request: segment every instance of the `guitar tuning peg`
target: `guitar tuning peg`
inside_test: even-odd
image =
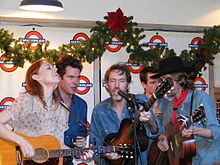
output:
[[[131,156],[129,157],[132,159],[135,157]]]
[[[126,158],[128,158],[130,157],[126,155]]]
[[[122,158],[124,158],[124,155],[122,155]]]

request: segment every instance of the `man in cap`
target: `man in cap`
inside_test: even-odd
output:
[[[175,124],[177,120],[181,115],[186,116],[192,116],[195,112],[196,108],[200,106],[204,106],[205,117],[206,121],[204,122],[193,122],[191,126],[187,129],[184,127],[181,131],[182,138],[189,137],[194,134],[196,146],[196,155],[192,159],[192,163],[195,165],[212,165],[210,164],[220,163],[220,151],[219,147],[220,141],[220,126],[217,120],[216,113],[216,108],[214,102],[206,92],[198,90],[195,90],[191,80],[189,80],[187,73],[186,74],[187,69],[184,65],[182,59],[179,57],[171,57],[164,60],[159,63],[159,73],[151,77],[154,78],[159,78],[163,79],[169,77],[173,79],[174,85],[171,90],[167,92],[167,96],[171,99],[161,106],[160,109],[164,112],[162,116],[162,124],[164,127],[169,125],[169,123]],[[163,151],[172,150],[175,156],[177,151],[175,147],[178,147],[178,145],[174,146],[170,139],[166,137],[170,136],[167,131],[166,133],[160,135],[158,139],[158,145],[159,149]],[[181,160],[180,158],[180,163],[189,160],[191,161],[191,158],[187,157]],[[187,162],[184,163],[187,164]]]

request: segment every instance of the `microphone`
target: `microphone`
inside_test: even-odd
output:
[[[124,92],[120,90],[118,90],[118,94],[124,98],[127,102],[128,110],[136,110],[137,108],[136,103],[135,96],[136,95],[132,94],[127,93],[127,94]]]
[[[118,94],[127,100],[127,102],[131,102],[132,100],[132,99],[129,94],[127,94],[124,92],[120,90],[118,90]]]

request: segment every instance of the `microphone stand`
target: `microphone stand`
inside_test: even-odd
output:
[[[133,136],[134,142],[133,142],[134,147],[134,151],[135,155],[134,154],[135,160],[135,165],[138,165],[138,152],[140,155],[141,162],[143,162],[142,160],[140,146],[138,139],[137,130],[137,125],[139,125],[135,122],[133,122],[135,117],[137,117],[133,115],[137,113],[135,112],[138,112],[137,104],[136,103],[136,99],[134,94],[126,94],[120,90],[118,92],[122,97],[126,99],[127,103],[128,110],[132,124],[133,132]]]
[[[103,142],[103,144],[108,145],[103,139],[103,138],[99,136],[96,132],[92,130],[90,126],[86,126],[88,125],[82,121],[75,113],[71,111],[63,101],[59,101],[59,102],[70,114],[71,115],[77,120],[84,126],[86,127],[87,131],[89,131],[93,133],[97,138]]]

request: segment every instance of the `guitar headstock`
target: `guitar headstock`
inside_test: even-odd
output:
[[[191,117],[192,122],[204,122],[205,118],[205,114],[204,107],[203,105],[200,106],[195,109],[195,111]]]
[[[170,90],[173,85],[173,80],[169,77],[165,78],[167,79],[163,79],[159,86],[157,88],[154,94],[155,94],[157,98],[159,98],[163,97],[166,93],[166,92]]]
[[[187,128],[189,128],[190,127],[192,123],[199,122],[204,123],[205,121],[205,114],[204,107],[205,106],[201,105],[200,106],[196,108],[193,114],[194,115],[189,116],[191,117],[187,117],[185,116],[180,114],[180,118],[177,120],[180,121],[184,122],[184,123]]]
[[[116,152],[122,155],[122,157],[126,158],[130,158],[130,159],[134,158],[134,154],[132,145],[128,144],[121,144],[117,146],[115,146]]]

